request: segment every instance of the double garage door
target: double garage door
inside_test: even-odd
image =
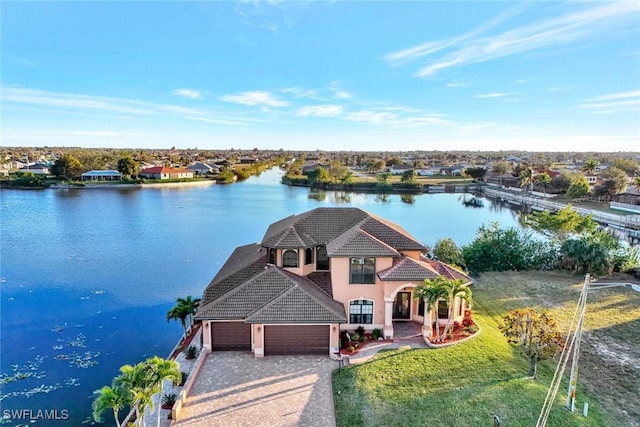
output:
[[[327,355],[329,348],[329,325],[264,325],[265,355],[314,354]],[[251,324],[240,322],[214,322],[211,327],[212,351],[251,351]]]
[[[311,354],[327,355],[329,348],[329,325],[266,325],[264,333],[265,345],[265,355]]]

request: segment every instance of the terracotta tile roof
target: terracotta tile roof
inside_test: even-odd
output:
[[[327,244],[327,252],[330,257],[365,256],[374,256],[395,257],[401,255],[390,246],[361,230],[357,228],[352,228]]]
[[[292,275],[297,284],[247,317],[246,321],[250,323],[344,323],[348,320],[345,313],[344,305],[332,299],[312,282],[298,276]]]
[[[317,272],[313,272],[306,277],[313,282],[321,289],[330,296],[333,297],[332,288],[331,272],[321,271]]]
[[[461,271],[451,266],[440,261],[431,260],[425,257],[417,260],[404,256],[394,261],[392,267],[378,272],[378,276],[381,280],[390,281],[422,281],[425,279],[432,279],[438,276],[444,276],[451,279],[462,279],[466,282],[472,282],[471,278]]]
[[[204,291],[201,303],[201,307],[237,286],[249,278],[261,271],[266,265],[266,249],[262,248],[259,244],[251,244],[236,248],[223,266]]]
[[[261,323],[296,322],[330,322],[343,323],[347,321],[343,305],[333,299],[309,279],[294,274],[272,265],[265,265],[261,270],[217,298],[201,304],[195,317],[197,319],[226,320],[243,319],[254,322]]]
[[[293,247],[306,247],[320,245],[327,245],[328,252],[330,246],[335,248],[340,247],[344,244],[345,234],[360,232],[365,232],[385,245],[395,250],[415,250],[426,251],[425,247],[414,239],[411,235],[398,225],[368,213],[358,208],[318,208],[301,214],[288,217],[271,225],[265,234],[262,241],[263,246],[284,248]],[[371,245],[372,239],[365,239],[360,236],[359,240],[365,247],[354,249],[365,250],[367,245]],[[392,256],[387,251],[387,256]],[[357,252],[350,255],[358,255]],[[350,254],[341,253],[346,256]]]
[[[440,275],[436,269],[427,263],[403,256],[394,262],[394,264],[389,268],[378,272],[378,276],[381,280],[388,281],[422,281],[425,279],[431,279]]]

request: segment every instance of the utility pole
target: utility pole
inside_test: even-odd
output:
[[[610,282],[590,283],[590,274],[586,273],[580,303],[580,311],[578,323],[576,330],[575,341],[573,351],[572,363],[569,384],[566,407],[573,412],[575,411],[576,391],[578,368],[578,364],[580,345],[582,334],[583,324],[586,308],[588,289],[594,290],[617,287],[623,287],[630,286],[636,292],[640,292],[640,286],[632,283],[616,283]]]
[[[578,366],[579,352],[584,318],[586,307],[587,296],[590,278],[590,274],[586,273],[580,301],[581,302],[578,323],[576,329],[575,341],[573,349],[572,363],[571,368],[566,407],[572,411],[575,411],[576,386],[577,382]]]

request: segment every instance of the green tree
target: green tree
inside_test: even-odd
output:
[[[174,386],[180,383],[182,377],[179,364],[173,360],[168,360],[155,356],[145,361],[150,373],[150,380],[151,388],[158,394],[157,413],[157,427],[160,427],[160,412],[163,383],[165,380],[169,380]]]
[[[640,173],[640,162],[633,159],[627,158],[621,158],[613,161],[611,166],[620,169],[630,176],[633,176]]]
[[[567,198],[572,200],[588,196],[591,192],[587,178],[585,176],[577,175],[574,179],[571,184],[567,190],[566,195]]]
[[[530,167],[526,167],[521,171],[519,175],[520,179],[520,186],[526,189],[524,190],[526,191],[532,191],[533,187],[534,177],[535,175],[533,169]]]
[[[512,165],[505,161],[497,161],[492,163],[492,172],[499,175],[503,175],[505,174],[512,169]]]
[[[448,238],[444,238],[437,241],[434,246],[433,251],[432,251],[435,258],[447,264],[455,266],[463,266],[464,262],[460,250],[457,245],[452,239]]]
[[[561,348],[563,340],[559,331],[557,323],[548,313],[544,312],[539,313],[530,308],[514,309],[502,318],[503,324],[499,326],[509,343],[519,346],[523,353],[528,359],[530,363],[530,369],[528,375],[536,379],[537,372],[537,363],[542,360],[546,360],[552,358]]]
[[[465,266],[472,275],[487,271],[506,271],[513,270],[518,271],[535,270],[545,268],[549,268],[555,264],[557,259],[556,252],[552,244],[536,238],[529,232],[523,231],[513,227],[509,228],[500,228],[498,223],[493,223],[489,226],[483,225],[479,228],[475,238],[471,243],[462,247],[461,251]]]
[[[117,166],[117,170],[125,177],[129,178],[138,175],[139,171],[139,163],[134,160],[131,156],[124,156],[118,159]]]
[[[167,321],[174,320],[179,320],[184,330],[185,338],[188,332],[187,324],[191,325],[191,320],[199,305],[200,300],[199,298],[193,299],[190,295],[185,298],[178,298],[175,305],[167,312],[166,317]]]
[[[591,215],[583,216],[573,209],[570,203],[565,206],[565,207],[555,212],[551,212],[547,210],[539,212],[534,212],[526,216],[525,224],[537,231],[552,237],[560,241],[564,241],[572,234],[579,234],[585,232],[591,232],[595,231],[597,227],[597,223],[592,219]]]
[[[616,167],[611,167],[601,174],[603,181],[601,185],[595,188],[594,195],[599,196],[604,196],[609,198],[625,191],[628,184],[628,178],[626,172]]]
[[[414,290],[414,294],[416,298],[421,298],[425,301],[427,310],[431,310],[433,309],[436,314],[436,319],[435,323],[436,331],[436,337],[440,336],[439,311],[439,303],[441,299],[446,299],[448,295],[447,290],[440,282],[433,281],[426,279],[421,286],[417,286]]]
[[[551,178],[548,173],[545,172],[538,175],[536,181],[541,185],[542,185],[545,196],[546,194],[546,190],[551,181]]]
[[[591,158],[584,162],[583,166],[582,167],[582,172],[583,172],[588,175],[594,175],[596,171],[599,165],[599,164],[598,160]]]
[[[337,183],[348,171],[347,167],[336,161],[331,162],[327,171],[328,176],[333,183]]]
[[[596,275],[608,274],[614,271],[624,271],[637,266],[639,261],[637,248],[630,247],[623,244],[606,230],[599,229],[589,233],[585,233],[565,241],[560,248],[560,268],[580,274],[589,273]]]
[[[381,183],[387,183],[391,174],[392,173],[387,172],[383,172],[377,176],[378,181]]]
[[[79,160],[75,157],[69,154],[65,154],[56,160],[51,168],[51,172],[57,177],[68,181],[73,179],[79,177],[82,172],[82,165]]]
[[[117,427],[121,426],[119,418],[119,411],[131,403],[131,397],[127,390],[121,387],[115,386],[103,386],[100,390],[95,392],[97,396],[93,402],[92,407],[94,420],[99,423],[103,422],[102,415],[106,410],[112,410],[114,419]]]
[[[136,424],[139,426],[144,426],[144,414],[146,409],[151,403],[151,399],[154,394],[152,388],[153,387],[152,380],[148,367],[142,362],[135,365],[125,365],[120,368],[120,375],[114,379],[114,386],[124,389],[130,395],[130,406],[135,409],[136,417]]]
[[[483,167],[472,167],[474,168],[469,168],[465,169],[464,174],[469,177],[475,180],[479,180],[483,179],[487,172],[487,170]]]
[[[414,169],[409,169],[402,173],[402,175],[400,181],[404,183],[411,183],[415,182],[416,173]]]
[[[443,276],[439,276],[431,281],[437,281],[446,291],[446,296],[448,312],[447,322],[440,338],[441,341],[444,341],[453,322],[453,315],[455,307],[456,298],[460,298],[468,303],[470,303],[472,299],[472,292],[463,279],[450,279]]]

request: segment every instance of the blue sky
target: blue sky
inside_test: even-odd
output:
[[[55,146],[226,149],[230,148],[356,150],[439,150],[636,151],[640,150],[640,2],[458,2],[454,1],[246,2],[72,2],[2,1],[1,8],[1,105],[3,146]]]

